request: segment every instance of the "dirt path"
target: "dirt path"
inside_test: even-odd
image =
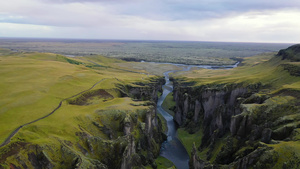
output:
[[[36,122],[40,120],[44,119],[48,117],[58,110],[62,105],[62,103],[66,100],[70,99],[79,95],[92,89],[97,85],[103,81],[107,79],[108,78],[105,78],[97,82],[90,88],[86,90],[82,91],[81,92],[69,97],[62,100],[61,100],[56,108],[48,114],[44,116],[30,122],[24,124],[15,129],[5,140],[0,146],[0,148],[10,143],[11,138],[23,127]]]

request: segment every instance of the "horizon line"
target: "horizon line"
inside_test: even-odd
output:
[[[211,43],[247,43],[266,44],[298,44],[300,43],[286,42],[258,42],[234,41],[218,41],[200,40],[160,40],[142,39],[103,39],[89,38],[66,38],[48,37],[0,37],[0,41],[2,39],[23,39],[42,40],[65,40],[90,41],[125,41],[130,42],[128,41],[135,42],[142,42],[140,41],[147,42],[194,42]]]

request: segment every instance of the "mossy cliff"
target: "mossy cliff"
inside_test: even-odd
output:
[[[191,129],[191,132],[197,132],[192,129],[198,130],[200,123],[204,130],[204,133],[202,145],[206,144],[206,142],[210,142],[209,138],[213,135],[216,137],[222,136],[229,130],[230,126],[230,120],[232,116],[242,113],[241,112],[240,104],[243,96],[249,96],[253,92],[258,90],[259,84],[247,87],[244,87],[238,84],[211,86],[187,87],[183,87],[184,85],[174,81],[174,97],[176,104],[175,114],[174,120],[181,126],[186,126]]]
[[[132,98],[136,100],[142,100],[142,101],[146,100],[150,101],[155,104],[157,103],[158,97],[157,93],[160,92],[161,94],[162,90],[162,86],[165,82],[164,78],[162,77],[158,78],[155,78],[151,79],[146,83],[138,82],[131,84],[124,85],[120,84],[119,87],[120,91],[122,91],[123,96],[127,96]]]
[[[179,135],[180,140],[188,140],[184,137],[195,138],[193,147],[190,153],[190,168],[263,168],[300,168],[300,144],[299,140],[300,136],[299,129],[300,125],[299,121],[300,117],[300,78],[291,73],[284,66],[288,64],[293,64],[298,66],[296,62],[280,55],[285,50],[282,50],[276,57],[273,53],[266,57],[260,56],[245,59],[243,66],[230,70],[197,70],[183,74],[173,75],[174,89],[173,97],[177,107],[170,108],[175,112],[174,119],[182,129],[190,134]],[[292,54],[298,54],[296,50],[293,50]],[[201,138],[197,137],[193,136],[198,134]],[[187,148],[193,145],[185,145]],[[288,48],[289,51],[293,49]]]
[[[155,158],[159,155],[160,147],[165,138],[162,123],[157,116],[156,107],[157,93],[162,91],[161,86],[164,82],[163,77],[145,75],[134,70],[120,70],[113,65],[117,61],[101,57],[89,58],[93,64],[81,58],[72,58],[72,63],[60,59],[65,57],[51,54],[27,53],[23,54],[17,53],[12,55],[6,55],[1,58],[2,64],[1,70],[6,72],[1,77],[10,85],[2,85],[4,91],[12,89],[13,94],[2,92],[2,100],[6,109],[1,108],[1,142],[9,135],[7,131],[11,132],[16,127],[10,125],[21,125],[42,117],[59,105],[55,112],[45,118],[23,126],[5,145],[0,147],[0,168],[107,168],[111,169],[146,168],[156,168]],[[43,97],[40,102],[28,99],[26,93],[37,93]],[[18,117],[19,124],[8,123]],[[36,78],[37,82],[33,84],[32,75]],[[12,75],[26,73],[20,77]],[[98,64],[105,65],[99,68]],[[72,64],[78,62],[82,64]],[[14,102],[9,103],[10,99]]]

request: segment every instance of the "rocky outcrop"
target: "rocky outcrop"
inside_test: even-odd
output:
[[[244,157],[239,159],[233,164],[232,168],[245,169],[252,167],[255,168],[273,168],[274,164],[274,162],[278,159],[278,155],[276,152],[272,151],[272,148],[265,147],[261,147],[256,149],[255,150]]]
[[[300,60],[300,44],[296,44],[296,45],[291,46],[286,49],[284,49],[280,50],[277,54],[277,56],[281,57],[282,60],[288,60],[292,62],[299,62]],[[282,67],[290,73],[290,75],[295,76],[300,76],[300,68],[299,64],[287,63],[283,64],[281,64]]]
[[[189,163],[190,168],[199,169],[204,168],[205,164],[202,164],[205,162],[200,159],[199,158],[197,155],[197,149],[195,145],[195,144],[194,142],[193,147],[191,154],[191,157]]]
[[[296,44],[296,45],[291,46],[286,49],[283,49],[278,52],[277,56],[281,56],[282,58],[282,60],[288,59],[289,60],[298,62],[299,60],[300,62],[300,44]]]
[[[238,114],[240,115],[232,116],[231,120],[231,124],[230,129],[231,133],[233,136],[237,136],[241,138],[246,136],[246,135],[250,133],[252,124],[252,120],[251,116],[242,114]]]
[[[118,87],[121,92],[123,96],[128,96],[136,100],[147,100],[152,101],[155,105],[158,99],[157,93],[160,92],[162,92],[162,86],[165,82],[164,78],[162,77],[160,78],[152,78],[150,82],[151,83],[145,83],[139,82],[131,84],[124,85],[120,84],[119,85]]]
[[[121,165],[121,169],[125,169],[132,168],[133,164],[134,166],[133,162],[134,160],[132,159],[136,156],[134,156],[136,153],[136,148],[134,138],[133,136],[129,136],[129,141],[127,146],[124,151]],[[141,164],[141,161],[136,159],[138,164]],[[139,157],[138,155],[137,157]],[[137,165],[136,163],[135,165]]]
[[[130,135],[132,126],[131,117],[127,114],[123,122],[124,128],[123,127],[124,135]]]
[[[300,67],[297,63],[296,65],[292,64],[282,64],[281,66],[285,69],[283,70],[287,70],[290,74],[290,75],[294,76],[298,76],[299,78],[300,74]]]

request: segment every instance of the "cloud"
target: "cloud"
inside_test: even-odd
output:
[[[110,11],[101,6],[96,7],[92,5],[88,5],[79,3],[63,4],[50,4],[52,5],[41,3],[36,3],[32,1],[27,4],[19,4],[19,7],[12,6],[6,5],[8,6],[1,6],[0,11],[6,11],[2,13],[2,17],[7,16],[18,18],[22,18],[22,20],[20,19],[19,20],[20,23],[34,24],[39,25],[60,26],[64,27],[83,26],[92,26],[99,23],[106,24],[110,23]],[[2,22],[7,22],[11,19],[8,17],[6,19],[2,19]]]
[[[118,1],[119,3],[111,3],[106,4],[111,7],[109,8],[114,8],[120,12],[120,14],[139,16],[147,18],[156,19],[161,18],[165,20],[193,20],[215,18],[238,15],[242,13],[245,13],[253,11],[268,11],[286,9],[300,9],[300,1],[296,0],[292,0],[287,3],[287,2],[279,0],[253,0],[249,1],[231,0],[170,0],[153,0],[149,1],[147,0],[145,1]]]
[[[8,16],[7,19],[1,20],[8,22],[12,17],[19,18],[18,20],[13,20],[13,22],[25,23],[58,26],[85,26],[100,25],[101,22],[104,25],[120,22],[119,18],[128,17],[141,17],[146,19],[170,21],[177,20],[201,20],[234,16],[253,11],[261,12],[262,11],[270,11],[284,9],[295,9],[296,7],[300,8],[300,1],[296,0],[292,0],[287,3],[282,1],[274,0],[267,0],[263,1],[259,0],[246,1],[232,0],[160,0],[145,0],[141,1],[137,0],[113,0],[111,1],[103,0],[26,0],[26,1],[10,0],[10,1],[0,6],[0,14]]]
[[[53,28],[47,26],[35,25],[25,24],[7,23],[0,23],[0,37],[48,37],[50,38],[52,36],[46,36],[53,34]]]
[[[285,2],[277,0],[267,0],[263,1],[259,0],[246,1],[228,0],[116,0],[35,0],[11,0],[0,5],[0,36],[17,36],[76,38],[120,39],[182,40],[241,41],[280,42],[294,42],[298,41],[295,37],[300,37],[299,30],[300,25],[296,22],[300,14],[300,1],[296,0]]]

